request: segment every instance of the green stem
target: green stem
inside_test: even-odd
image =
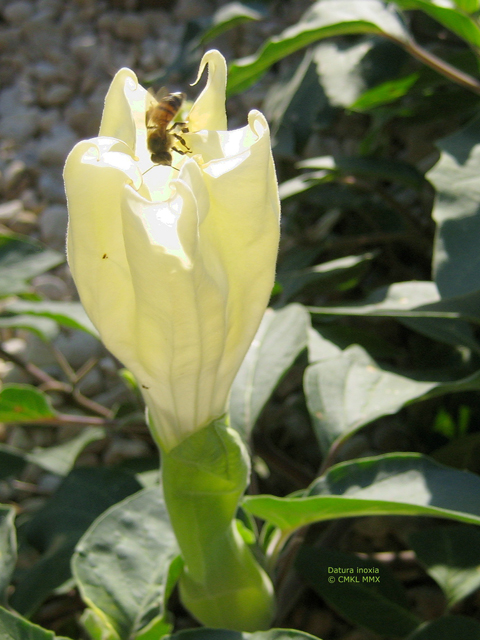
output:
[[[182,601],[195,617],[207,626],[242,631],[254,631],[268,628],[274,613],[273,587],[266,573],[258,564],[236,528],[235,517],[239,502],[247,486],[250,466],[248,453],[238,434],[222,422],[217,421],[195,433],[168,453],[162,452],[162,471],[165,500],[185,565],[180,581],[180,593]]]
[[[400,42],[399,44],[405,48],[411,55],[444,76],[463,87],[477,94],[480,94],[480,81],[476,78],[458,69],[421,46],[411,38],[408,42]]]

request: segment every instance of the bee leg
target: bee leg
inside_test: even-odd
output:
[[[179,149],[176,147],[172,146],[171,149],[172,150],[181,155],[187,155],[188,151],[184,151]]]
[[[186,143],[184,139],[180,135],[176,133],[172,133],[171,135],[181,142],[181,143],[185,148],[189,153],[191,150]]]
[[[177,128],[183,133],[189,133],[188,124],[187,122],[181,122],[180,121],[173,123],[173,124],[169,129],[169,131],[172,131]]]

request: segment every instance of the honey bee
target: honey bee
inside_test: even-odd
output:
[[[184,93],[167,93],[161,90],[156,98],[157,103],[149,107],[146,111],[147,145],[151,155],[151,160],[154,164],[172,166],[172,156],[171,151],[174,150],[183,155],[189,150],[184,140],[180,134],[175,131],[179,126],[183,133],[188,131],[184,123],[175,123],[169,126],[179,111],[186,96]],[[186,151],[176,148],[175,145],[176,140],[180,141]]]

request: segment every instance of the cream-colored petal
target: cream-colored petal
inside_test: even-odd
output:
[[[209,50],[204,55],[201,61],[197,78],[194,85],[200,80],[206,65],[208,65],[208,79],[205,87],[195,102],[187,118],[189,130],[195,132],[202,130],[227,130],[227,121],[225,108],[227,68],[225,58],[216,50]]]
[[[237,154],[223,160],[213,161],[203,168],[203,178],[210,197],[211,209],[201,229],[202,245],[204,259],[211,269],[216,265],[221,264],[228,280],[228,300],[226,308],[228,331],[223,359],[219,370],[217,390],[222,394],[229,388],[260,322],[268,302],[274,282],[276,257],[279,238],[279,202],[277,185],[271,150],[268,126],[263,116],[256,111],[249,114],[249,125],[243,130],[243,142],[235,135]],[[230,172],[223,169],[230,163],[235,166]]]
[[[217,391],[217,374],[226,338],[224,292],[218,286],[214,276],[206,271],[200,246],[193,248],[192,263],[188,264],[177,255],[182,233],[181,229],[182,219],[187,217],[186,226],[197,228],[198,213],[195,196],[188,187],[179,180],[176,186],[176,195],[169,201],[170,215],[163,207],[154,230],[153,205],[145,201],[133,189],[126,187],[123,208],[125,244],[135,296],[135,326],[132,334],[136,342],[136,358],[126,364],[137,377],[155,423],[157,438],[167,451],[200,427],[224,413],[228,391],[222,396]]]
[[[129,154],[108,150],[124,144],[110,139],[96,139],[82,142],[75,146],[67,159],[64,174],[69,214],[69,222],[67,234],[67,252],[69,265],[83,304],[90,318],[98,330],[107,347],[117,356],[122,358],[124,352],[132,353],[131,336],[133,323],[132,304],[134,297],[128,262],[125,253],[122,221],[120,213],[121,200],[125,185],[133,182],[139,171]],[[109,148],[108,141],[113,142]]]
[[[131,106],[126,94],[126,88],[135,92],[138,88],[138,81],[136,76],[130,69],[122,68],[116,74],[113,79],[105,99],[105,104],[102,117],[99,136],[116,138],[123,141],[134,153],[136,144],[136,129]]]

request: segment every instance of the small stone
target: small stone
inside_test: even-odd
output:
[[[5,20],[11,24],[18,25],[24,23],[32,15],[33,11],[33,7],[31,3],[25,0],[18,0],[7,5],[3,10],[3,16]]]
[[[158,55],[164,65],[167,65],[173,63],[180,53],[181,47],[178,43],[165,40],[160,40],[157,45]]]
[[[84,395],[88,397],[101,393],[104,389],[104,379],[100,371],[96,367],[87,373],[80,381],[77,386],[78,390]]]
[[[66,199],[65,194],[64,183],[60,172],[50,172],[45,170],[41,172],[38,184],[39,190],[42,196],[48,201],[56,203],[65,203]]]
[[[8,164],[3,176],[3,189],[6,199],[13,199],[21,193],[34,182],[35,171],[27,167],[23,161],[19,160],[14,160]]]
[[[147,23],[142,16],[135,14],[124,14],[116,21],[115,28],[115,32],[118,37],[128,40],[137,41],[141,41],[146,37],[148,29]]]
[[[64,251],[68,220],[68,214],[67,207],[62,205],[53,205],[44,209],[39,218],[40,237],[47,245],[56,250],[60,251]]]
[[[7,340],[2,343],[3,350],[12,355],[24,355],[26,348],[26,341],[22,338],[17,337],[13,338]]]
[[[52,82],[58,79],[59,75],[58,67],[52,63],[45,60],[41,60],[31,66],[30,71],[31,75],[36,79],[42,82]]]
[[[114,360],[111,356],[106,356],[99,361],[99,366],[103,373],[107,376],[114,378],[116,378],[118,373],[118,368]]]
[[[37,0],[37,9],[39,13],[50,18],[50,19],[54,19],[61,11],[64,5],[63,0]]]
[[[118,15],[113,12],[103,12],[99,17],[96,24],[97,28],[101,31],[113,31],[116,23],[118,19]]]
[[[174,9],[174,14],[176,21],[181,23],[210,15],[211,9],[207,2],[193,2],[190,0],[178,0]]]
[[[73,94],[73,90],[70,86],[63,84],[58,83],[49,87],[44,91],[42,93],[40,97],[40,101],[43,106],[59,106],[64,104],[70,99]]]
[[[43,208],[40,204],[36,190],[32,189],[25,189],[21,194],[20,198],[24,208],[28,210],[32,211],[38,214]]]
[[[9,115],[3,115],[0,122],[0,136],[7,139],[12,139],[18,142],[24,142],[36,134],[39,128],[40,114],[39,108],[31,107],[25,107],[24,105],[18,104]]]
[[[46,134],[50,133],[55,126],[59,121],[60,117],[59,110],[54,108],[50,108],[52,109],[44,110],[42,113],[39,124],[39,129],[41,133]]]
[[[77,141],[77,137],[73,131],[63,123],[57,123],[52,129],[50,133],[41,140],[38,146],[38,155],[41,162],[48,165],[56,165],[63,166],[67,156]]]
[[[72,53],[81,63],[90,63],[96,54],[97,48],[97,38],[92,34],[88,34],[86,35],[81,35],[76,37],[71,41],[70,46]]]
[[[94,137],[98,134],[101,118],[102,109],[99,107],[94,111],[88,106],[83,98],[74,98],[66,108],[64,116],[67,124],[80,138]]]
[[[14,27],[12,28],[3,28],[0,32],[0,52],[13,51],[16,44],[19,40],[20,36],[20,30]],[[3,64],[9,63],[13,63],[14,67],[18,65],[17,71],[24,65],[17,64],[23,62],[23,57],[21,58],[14,56],[6,56],[3,60]],[[15,66],[15,60],[17,63]]]
[[[0,222],[7,222],[11,220],[23,210],[23,204],[21,200],[17,199],[11,201],[0,204]]]
[[[34,212],[22,210],[10,221],[9,228],[16,233],[27,235],[33,231],[37,225],[37,216]]]

